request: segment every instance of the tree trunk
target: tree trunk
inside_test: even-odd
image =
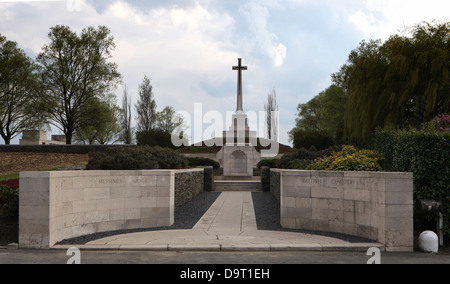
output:
[[[3,139],[5,141],[5,145],[10,145],[11,140],[11,136],[6,132],[6,135],[5,132],[1,131],[0,134],[0,135]]]
[[[72,143],[72,136],[73,132],[67,132],[66,134],[65,132],[66,139],[66,143],[67,145],[71,145]]]

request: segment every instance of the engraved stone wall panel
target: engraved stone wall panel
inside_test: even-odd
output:
[[[271,185],[279,187],[281,222],[283,227],[293,229],[304,229],[335,232],[354,235],[374,240],[384,244],[388,251],[413,251],[413,177],[411,173],[352,172],[303,171],[276,169],[271,169],[271,175],[280,181]],[[278,192],[277,188],[270,191]]]
[[[73,171],[51,172],[25,172],[20,174],[19,225],[19,245],[23,248],[48,248],[65,239],[105,231],[172,225],[174,221],[175,199],[175,174],[183,172],[203,175],[203,169],[195,170],[166,170],[144,171]]]

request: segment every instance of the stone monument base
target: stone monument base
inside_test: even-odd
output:
[[[247,144],[242,146],[232,145],[224,145],[221,150],[217,154],[217,159],[223,168],[223,176],[234,176],[238,177],[247,176],[253,176],[253,168],[257,166],[257,164],[260,160],[260,154],[256,151],[255,147],[251,146]]]

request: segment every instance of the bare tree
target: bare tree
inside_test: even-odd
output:
[[[267,137],[269,140],[273,140],[277,141],[278,139],[278,106],[275,89],[274,89],[269,93],[267,97],[267,101],[264,106],[266,118],[266,131]]]
[[[131,102],[131,97],[129,97],[128,92],[127,86],[125,85],[123,93],[122,102],[122,120],[121,124],[122,128],[122,132],[120,134],[119,141],[121,141],[125,144],[132,144],[133,136],[133,130],[131,126],[131,117],[132,119],[131,107],[132,103]]]

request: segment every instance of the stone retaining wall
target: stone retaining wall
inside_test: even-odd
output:
[[[269,183],[270,185],[270,191],[276,199],[280,202],[280,192],[281,172],[279,171],[273,171],[271,168],[270,173]]]
[[[175,209],[177,209],[194,198],[202,192],[204,191],[204,170],[195,170],[197,171],[181,172],[177,172],[175,175]]]
[[[276,179],[279,172],[281,224],[284,228],[297,229],[304,229],[342,233],[371,239],[383,244],[387,251],[413,251],[413,173],[350,172],[304,171],[272,169],[271,179]],[[277,185],[276,181],[271,181],[271,185]]]
[[[175,199],[175,176],[179,173],[203,173],[203,169],[189,170],[113,171],[72,171],[50,172],[24,172],[20,174],[19,227],[19,245],[23,248],[48,248],[62,240],[93,233],[125,229],[146,228],[172,225],[174,221]]]

